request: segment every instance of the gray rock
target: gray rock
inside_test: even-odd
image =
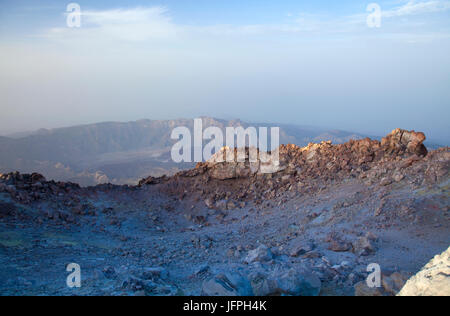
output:
[[[264,262],[269,261],[273,259],[273,255],[271,251],[268,247],[264,245],[260,245],[259,247],[255,249],[248,252],[248,254],[244,260],[245,263],[249,264],[255,262]]]
[[[204,201],[205,203],[205,204],[209,209],[213,209],[214,207],[214,200],[212,198],[208,198]]]
[[[227,210],[227,202],[229,201],[225,200],[219,200],[221,201],[217,201],[215,205],[216,208],[223,211],[226,210]]]
[[[365,236],[361,237],[354,242],[353,245],[353,252],[358,255],[361,256],[367,256],[375,252],[376,250],[374,243],[367,237]]]
[[[210,266],[208,264],[204,264],[199,267],[194,271],[194,275],[198,276],[202,276],[206,274],[210,271]]]
[[[351,250],[352,249],[352,245],[349,243],[345,241],[341,240],[333,240],[329,243],[328,248],[328,250],[330,250],[334,252],[346,252]]]
[[[379,296],[383,296],[383,292],[382,288],[379,288],[375,287],[371,288],[367,286],[366,281],[360,281],[354,285],[354,295],[360,297],[368,297]]]
[[[273,273],[269,275],[259,272],[250,275],[253,291],[256,296],[271,296],[278,295],[301,296],[318,296],[321,289],[321,281],[317,276],[309,271],[298,271],[294,269],[286,271]]]
[[[165,269],[161,267],[152,267],[148,268],[145,268],[142,273],[141,275],[144,280],[148,280],[156,278],[167,279],[169,276],[169,272]]]
[[[276,281],[269,279],[267,275],[261,272],[255,272],[250,275],[251,285],[255,296],[265,296],[274,295],[278,293]]]
[[[214,278],[204,281],[202,287],[202,295],[205,296],[253,296],[252,288],[250,282],[244,277],[238,274],[234,273],[227,273],[225,274],[217,274]]]
[[[310,272],[302,273],[292,269],[285,273],[277,280],[278,288],[282,294],[296,296],[318,296],[320,292],[321,288],[321,282],[317,276]]]
[[[146,291],[144,292],[149,293],[151,292],[158,287],[157,286],[154,282],[153,282],[149,280],[144,280],[134,277],[130,277],[125,281],[123,282],[122,287],[123,288],[129,289],[135,292],[142,291]]]
[[[314,250],[314,244],[310,243],[301,243],[294,246],[291,251],[290,254],[291,257],[297,257],[305,254],[313,250]]]

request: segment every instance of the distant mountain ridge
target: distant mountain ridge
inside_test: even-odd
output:
[[[150,120],[146,119],[132,122],[108,122],[53,129],[42,129],[24,136],[15,138],[5,137],[0,137],[0,172],[18,171],[23,172],[40,172],[48,178],[63,181],[73,181],[85,185],[94,185],[99,183],[108,182],[119,184],[133,184],[143,177],[151,175],[158,176],[164,174],[171,174],[182,169],[190,168],[193,164],[188,163],[176,164],[170,160],[170,149],[176,141],[169,138],[174,127],[185,126],[192,130],[194,119],[160,120]],[[360,139],[366,137],[366,135],[345,131],[324,129],[283,124],[261,124],[247,123],[240,120],[224,120],[208,117],[202,117],[204,128],[215,126],[224,130],[227,126],[258,127],[264,126],[268,127],[275,126],[280,126],[280,144],[295,144],[299,146],[304,146],[311,142],[319,142],[325,140],[330,140],[334,143],[344,143],[351,139]]]

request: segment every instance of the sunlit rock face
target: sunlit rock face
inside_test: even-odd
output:
[[[409,280],[397,296],[450,296],[450,248],[443,253],[434,257],[423,269]]]
[[[392,153],[400,154],[409,153],[416,154],[420,156],[424,156],[427,154],[427,150],[423,143],[426,139],[426,138],[423,132],[408,131],[400,129],[395,129],[388,135],[382,139],[381,144],[385,151]]]
[[[211,178],[222,180],[238,178],[246,178],[256,174],[261,174],[274,173],[280,171],[279,165],[278,152],[269,153],[265,152],[261,152],[256,148],[251,148],[231,149],[228,147],[223,147],[220,151],[213,155],[204,165],[209,171]]]
[[[282,145],[274,153],[264,153],[255,148],[232,149],[228,147],[224,147],[206,162],[197,164],[197,169],[207,173],[211,178],[221,180],[240,178],[246,178],[260,174],[270,174],[275,173],[292,174],[296,172],[300,172],[310,177],[334,177],[338,172],[348,173],[371,163],[397,160],[412,156],[423,157],[427,155],[427,150],[423,143],[426,138],[424,133],[399,129],[395,129],[381,141],[368,139],[352,140],[343,144],[333,145],[331,141],[324,141],[317,144],[311,143],[303,148],[292,144]]]

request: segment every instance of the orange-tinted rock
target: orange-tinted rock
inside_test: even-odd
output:
[[[426,156],[428,152],[426,148],[423,144],[426,138],[423,132],[407,131],[399,128],[394,130],[381,141],[381,145],[388,154],[394,154],[401,155],[405,153],[416,154],[420,156]]]

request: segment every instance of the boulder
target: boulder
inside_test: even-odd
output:
[[[358,255],[361,256],[367,256],[375,252],[376,248],[373,242],[369,237],[365,236],[357,239],[353,244],[353,252]]]
[[[317,276],[310,272],[301,273],[293,269],[291,269],[280,276],[277,280],[278,289],[281,294],[296,296],[318,296],[320,292],[321,288],[321,281]]]
[[[250,167],[248,159],[249,159],[249,152],[247,147],[245,154],[245,161],[238,161],[238,156],[237,149],[231,149],[228,147],[223,147],[220,151],[213,155],[206,163],[211,178],[220,180],[224,180],[238,178],[249,177],[253,171]]]
[[[196,168],[204,169],[208,171],[209,176],[213,179],[223,180],[241,178],[248,178],[253,175],[260,174],[274,173],[283,169],[279,167],[279,160],[274,160],[272,154],[261,152],[255,147],[239,149],[235,148],[223,147],[220,151],[215,154],[205,163],[199,163]],[[255,157],[256,161],[249,161],[253,154]],[[240,159],[241,151],[242,149],[244,159]]]
[[[227,273],[225,274],[219,274],[212,278],[203,282],[202,289],[202,296],[253,296],[253,293],[251,285],[248,279],[236,273]]]
[[[407,131],[399,128],[392,131],[392,132],[382,139],[381,145],[386,152],[390,154],[394,153],[397,154],[402,154],[406,153],[415,154],[419,156],[426,156],[428,152],[426,148],[423,144],[426,138],[423,132]]]
[[[333,240],[329,242],[328,249],[329,250],[336,252],[346,252],[351,250],[352,249],[352,245],[349,243],[345,241],[341,240]]]
[[[220,200],[215,203],[215,208],[219,209],[217,210],[221,210],[223,211],[227,210],[228,201],[226,200]]]
[[[314,250],[314,244],[312,243],[299,243],[294,246],[291,251],[290,254],[291,257],[297,257],[305,254],[313,250]]]
[[[296,296],[318,296],[321,289],[321,282],[319,278],[310,271],[298,271],[294,269],[289,269],[291,270],[280,272],[274,272],[269,275],[259,272],[255,273],[250,276],[253,291],[256,296],[277,296],[281,295]]]
[[[132,277],[128,277],[128,279],[123,282],[122,287],[124,289],[128,289],[134,291],[134,292],[143,291],[147,294],[151,293],[153,290],[157,288],[157,285],[153,282],[149,280],[143,280],[139,278],[134,277],[130,276]]]
[[[422,270],[406,282],[405,285],[397,296],[450,296],[450,248],[443,253],[434,257]]]
[[[212,209],[216,206],[214,204],[215,202],[213,198],[207,198],[206,200],[205,198],[205,202],[204,200],[206,206],[210,209]]]
[[[37,173],[33,173],[32,175],[31,173],[31,183],[33,184],[46,182],[46,178],[42,175]]]
[[[407,280],[406,274],[397,272],[393,272],[390,276],[384,275],[382,275],[382,285],[385,292],[389,295],[395,296],[395,295],[399,293],[399,292],[405,284]]]
[[[277,292],[277,284],[275,280],[273,280],[269,279],[267,275],[261,272],[257,272],[250,275],[251,285],[255,296],[264,296],[275,295]]]
[[[367,297],[378,296],[383,296],[383,289],[381,288],[374,287],[372,288],[367,286],[366,281],[362,281],[355,284],[354,289],[354,295],[357,296]]]
[[[271,251],[268,247],[264,245],[260,245],[259,247],[255,249],[248,252],[248,254],[244,260],[245,263],[250,264],[254,262],[264,262],[269,261],[273,259],[273,255]]]
[[[147,268],[144,268],[141,277],[143,278],[141,279],[148,280],[159,279],[159,278],[163,279],[167,279],[169,277],[169,273],[165,268],[161,267],[151,267]]]

